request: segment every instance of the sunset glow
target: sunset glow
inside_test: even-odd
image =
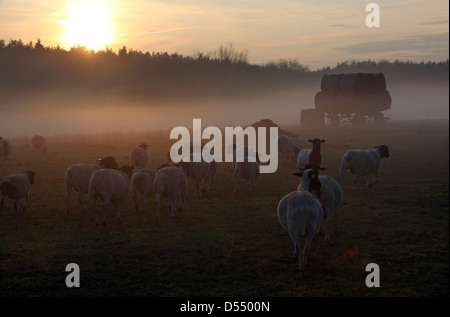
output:
[[[73,2],[68,5],[66,11],[67,17],[63,23],[65,28],[65,33],[63,37],[64,45],[68,48],[79,45],[95,51],[105,48],[112,41],[112,23],[109,16],[109,9],[105,1],[79,1],[77,2]]]

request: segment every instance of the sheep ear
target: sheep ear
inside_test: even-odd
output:
[[[303,173],[304,172],[294,172],[296,173],[292,173],[292,175],[300,177],[302,177]]]
[[[326,168],[322,167],[317,168],[320,170],[326,170]]]
[[[313,140],[312,139],[308,139],[308,142],[313,143]]]
[[[323,143],[325,142],[325,139],[321,139],[320,142]]]

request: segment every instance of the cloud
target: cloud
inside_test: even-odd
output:
[[[335,48],[346,53],[357,54],[378,53],[382,52],[403,51],[419,51],[417,50],[427,51],[447,49],[448,53],[448,44],[449,32],[443,33],[412,36],[398,39],[379,41],[365,42],[361,42],[341,47]]]

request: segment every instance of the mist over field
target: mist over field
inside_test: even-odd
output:
[[[300,110],[314,107],[314,95],[320,91],[321,79],[324,74],[362,72],[381,72],[386,76],[387,88],[392,98],[391,108],[382,113],[392,120],[449,119],[448,61],[437,63],[423,63],[379,61],[343,62],[331,68],[311,70],[295,60],[281,60],[263,65],[248,64],[246,53],[235,51],[231,45],[219,49],[220,54],[187,56],[164,53],[144,53],[123,49],[117,54],[110,50],[95,52],[79,47],[68,51],[40,46],[25,45],[19,41],[12,40],[8,45],[0,45],[0,92],[3,96],[0,100],[0,135],[7,138],[37,134],[49,136],[62,134],[95,133],[106,131],[128,131],[169,129],[179,125],[191,127],[193,118],[201,118],[203,126],[245,126],[265,118],[271,119],[279,125],[299,125]]]

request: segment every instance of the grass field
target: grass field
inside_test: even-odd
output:
[[[167,131],[135,132],[111,132],[95,135],[71,135],[48,137],[48,153],[44,156],[33,152],[26,137],[14,140],[10,158],[0,164],[0,177],[33,169],[38,173],[31,191],[28,211],[19,217],[14,211],[12,200],[7,200],[0,222],[0,296],[195,296],[218,297],[249,296],[255,297],[342,296],[449,296],[449,120],[431,121],[390,121],[383,128],[342,126],[336,129],[302,130],[298,127],[282,127],[298,134],[301,140],[317,137],[326,138],[322,150],[327,171],[321,172],[337,178],[340,160],[345,151],[352,148],[370,148],[381,143],[390,146],[391,158],[382,160],[380,180],[372,189],[365,188],[365,178],[361,181],[362,191],[357,191],[350,174],[346,174],[343,184],[344,200],[334,219],[330,246],[324,246],[323,237],[317,234],[311,246],[306,278],[300,274],[290,238],[278,222],[276,211],[279,200],[298,186],[298,178],[290,174],[297,168],[294,163],[280,162],[277,173],[261,175],[255,193],[250,194],[245,184],[241,184],[237,194],[233,194],[231,179],[231,163],[220,163],[211,193],[198,199],[191,182],[184,211],[173,219],[165,208],[156,220],[154,199],[150,199],[146,212],[135,212],[130,194],[127,199],[121,221],[117,221],[111,204],[107,226],[95,226],[92,212],[81,212],[76,195],[72,194],[72,213],[66,214],[64,178],[66,168],[73,163],[95,163],[96,159],[108,155],[115,156],[120,165],[127,164],[129,150],[142,142],[149,144],[150,168],[155,168],[166,161],[166,155],[171,143]],[[366,265],[373,262],[380,266],[381,287],[376,288],[365,287]],[[67,288],[65,266],[73,262],[79,264],[81,288]]]

